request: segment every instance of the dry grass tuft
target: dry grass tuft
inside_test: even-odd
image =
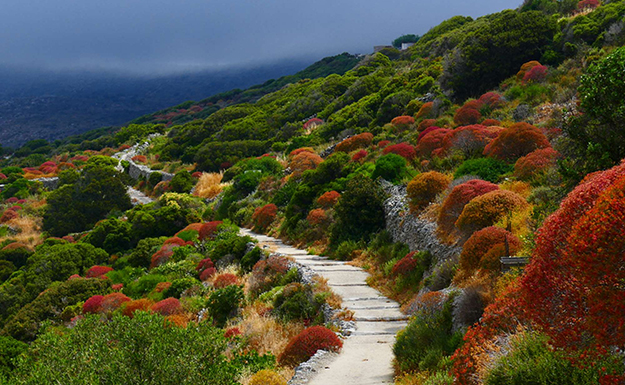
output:
[[[197,184],[193,195],[201,198],[208,199],[212,199],[219,195],[223,189],[223,188],[229,184],[221,183],[223,177],[223,173],[202,173],[199,179]]]
[[[33,249],[44,241],[41,236],[41,218],[28,216],[20,216],[9,221],[5,224],[20,230],[17,234],[4,237],[0,237],[0,242],[1,242],[7,239],[11,239],[16,241],[25,245],[30,249]]]

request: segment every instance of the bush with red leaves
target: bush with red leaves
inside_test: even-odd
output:
[[[514,192],[507,190],[495,190],[474,198],[465,206],[455,225],[464,235],[466,239],[474,232],[483,228],[493,225],[508,215],[524,210],[528,207],[526,200],[521,196]]]
[[[420,132],[417,141],[417,143],[426,135],[431,132],[437,130],[441,129],[441,127],[435,126],[431,126]]]
[[[266,229],[272,224],[275,219],[277,215],[278,207],[274,204],[268,204],[264,206],[256,209],[252,216],[252,220],[255,229],[261,231]]]
[[[195,173],[194,171],[191,175],[193,178],[198,179],[202,176],[202,172],[196,171]]]
[[[304,147],[302,148],[296,149],[292,151],[291,152],[289,155],[290,158],[292,158],[302,153],[306,152],[311,153],[315,153],[315,151],[310,147]]]
[[[325,122],[321,119],[317,118],[313,118],[304,123],[303,128],[304,132],[309,132],[322,125]]]
[[[539,149],[552,147],[543,132],[534,126],[524,122],[514,124],[510,127],[505,129],[493,140],[488,144],[484,150],[484,155],[506,161],[515,161],[519,158]]]
[[[487,107],[495,109],[503,106],[504,102],[501,95],[495,92],[487,92],[481,96],[478,100],[480,107],[478,108]]]
[[[214,238],[215,235],[217,231],[217,227],[223,223],[222,221],[213,221],[205,223],[201,226],[201,227],[199,231],[199,240],[202,241]]]
[[[432,112],[433,108],[433,102],[428,102],[423,104],[419,110],[416,115],[416,119],[427,118],[429,118]]]
[[[546,79],[548,70],[547,66],[542,65],[538,65],[533,67],[528,71],[524,74],[523,81],[525,83],[535,83],[542,82]]]
[[[443,152],[448,154],[452,151],[456,150],[461,151],[466,155],[476,154],[477,153],[481,154],[488,143],[497,137],[498,132],[490,128],[483,125],[471,125],[469,126],[461,126],[447,133],[443,140],[442,144]]]
[[[206,258],[197,263],[196,270],[196,271],[200,272],[208,268],[214,267],[214,265],[213,261],[209,258]]]
[[[176,236],[175,236],[168,239],[164,242],[164,245],[168,245],[183,246],[187,245],[187,242],[180,238]]]
[[[476,197],[487,193],[499,189],[498,185],[485,181],[476,179],[464,183],[454,187],[443,203],[437,222],[439,231],[444,235],[450,235],[455,232],[455,224],[458,218],[461,214],[466,204]]]
[[[81,279],[84,277],[81,277],[81,276],[77,274],[75,274],[71,275],[68,279],[69,280],[77,279]]]
[[[115,292],[117,293],[106,294],[102,299],[100,306],[100,312],[105,313],[110,313],[116,310],[122,306],[126,302],[131,301],[131,299],[125,295],[121,293]]]
[[[324,209],[320,208],[318,209],[314,209],[310,211],[307,217],[307,220],[310,224],[315,225],[321,225],[327,223],[327,222],[329,218]]]
[[[410,208],[415,211],[422,209],[432,202],[436,196],[447,189],[451,181],[449,177],[441,173],[434,171],[424,173],[420,174],[415,177],[408,183],[407,190],[407,195],[410,199]]]
[[[510,255],[513,255],[521,249],[521,241],[511,233],[501,228],[491,226],[480,230],[474,233],[463,246],[460,258],[460,270],[463,276],[468,277],[478,269],[483,269],[493,273],[500,271],[500,265],[499,258],[506,255],[498,255],[495,261],[489,254],[492,250],[497,251],[497,248],[503,246],[505,251],[506,238],[508,243],[510,251]]]
[[[346,139],[341,142],[336,146],[335,151],[345,152],[348,153],[360,148],[365,148],[370,146],[372,142],[373,138],[373,134],[369,133],[363,133],[351,137]]]
[[[94,295],[85,301],[82,309],[83,313],[88,313],[95,314],[100,312],[101,308],[101,304],[104,297],[105,296],[99,295]]]
[[[407,160],[412,161],[416,156],[416,150],[413,146],[406,142],[401,143],[385,147],[383,151],[384,155],[391,153],[401,156]]]
[[[211,278],[215,273],[216,275],[216,270],[214,267],[210,267],[203,270],[200,275],[200,280],[204,282]]]
[[[525,76],[525,74],[533,68],[533,67],[542,65],[537,61],[530,61],[523,64],[520,69],[516,76],[518,80],[522,80]]]
[[[367,157],[368,153],[367,151],[363,149],[357,152],[353,155],[351,160],[354,162],[356,162],[360,163],[361,161],[362,160]]]
[[[330,191],[321,195],[317,200],[317,204],[323,208],[329,208],[334,206],[338,201],[341,195],[341,194],[335,191]]]
[[[85,273],[85,277],[88,278],[98,278],[103,276],[109,272],[114,270],[113,268],[106,266],[99,266],[97,265],[92,267]]]
[[[318,155],[314,153],[308,152],[301,152],[293,157],[289,164],[289,167],[292,171],[292,178],[299,178],[305,171],[310,170],[316,169],[318,165],[322,163],[323,159]]]
[[[156,313],[160,314],[164,316],[168,316],[181,313],[182,312],[182,308],[179,300],[175,298],[171,297],[160,301],[151,306],[150,310]]]
[[[5,174],[1,173],[0,174],[0,180],[4,180],[8,178],[7,177]]]
[[[498,126],[502,123],[501,122],[495,119],[486,119],[480,123],[484,126],[490,127],[493,126]]]
[[[137,155],[133,157],[132,156],[131,160],[136,163],[140,163],[144,164],[147,163],[147,157],[143,155]]]
[[[443,141],[444,137],[452,130],[442,128],[441,129],[433,130],[425,135],[419,140],[416,150],[419,156],[429,158],[435,155],[435,151],[442,148]]]
[[[178,245],[163,245],[160,250],[152,255],[151,260],[150,269],[161,265],[169,261],[169,259],[173,254],[173,249]]]
[[[377,148],[380,149],[382,149],[389,145],[391,142],[388,140],[382,140],[377,144]]]
[[[392,276],[407,275],[414,271],[418,265],[419,261],[418,259],[414,258],[419,252],[415,251],[409,253],[400,260],[394,264],[391,273]]]
[[[19,214],[14,210],[10,209],[6,209],[0,218],[0,223],[5,223],[9,221],[18,217],[19,217]]]
[[[526,180],[530,179],[536,175],[555,166],[557,161],[561,156],[559,152],[549,147],[550,148],[539,149],[525,156],[518,159],[514,168],[514,175],[521,180]]]
[[[391,124],[396,128],[401,131],[411,128],[414,125],[415,121],[413,117],[411,116],[399,116],[393,119],[392,118]]]
[[[133,318],[135,312],[140,311],[150,311],[151,306],[154,304],[151,300],[145,298],[141,298],[143,299],[133,300],[125,303],[122,309],[122,314],[128,317]]]
[[[220,289],[233,285],[239,285],[240,283],[239,279],[235,274],[229,273],[222,273],[215,277],[215,278],[213,282],[213,287]]]
[[[577,5],[578,10],[594,9],[598,7],[601,3],[599,0],[581,0]]]
[[[424,119],[424,120],[420,122],[417,128],[417,131],[421,132],[428,128],[428,127],[435,126],[436,124],[436,120],[434,119]]]
[[[457,110],[454,116],[454,122],[459,125],[463,126],[476,124],[481,120],[482,116],[478,109],[472,108],[465,105]]]
[[[307,360],[311,357],[319,350],[338,352],[342,347],[342,342],[338,336],[330,330],[322,326],[314,326],[303,330],[300,334],[291,339],[285,349],[279,357],[278,360],[281,365],[285,365],[293,367]]]

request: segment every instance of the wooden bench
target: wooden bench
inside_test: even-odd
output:
[[[500,259],[501,265],[501,269],[504,273],[509,271],[513,268],[518,267],[522,267],[526,266],[529,262],[529,257],[501,257]]]

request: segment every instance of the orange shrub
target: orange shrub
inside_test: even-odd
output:
[[[396,128],[401,131],[408,129],[412,126],[415,122],[414,118],[410,116],[399,116],[393,119],[392,118],[391,124]]]
[[[135,156],[130,159],[134,162],[139,163],[143,163],[143,164],[147,163],[147,157],[143,155],[137,155]]]
[[[266,229],[272,224],[275,219],[277,215],[278,207],[274,204],[268,204],[264,206],[256,209],[252,216],[252,221],[254,224],[254,228],[261,231]]]
[[[478,109],[484,107],[488,107],[494,109],[503,106],[503,100],[501,95],[497,93],[493,92],[487,92],[481,96],[478,100],[479,105]]]
[[[165,324],[168,326],[173,326],[182,328],[186,328],[189,322],[189,318],[187,315],[183,314],[174,314],[165,317]]]
[[[310,170],[316,169],[319,164],[323,162],[323,159],[318,155],[314,153],[308,152],[302,152],[294,156],[289,165],[292,171],[292,177],[299,178],[305,171]]]
[[[319,350],[338,352],[342,346],[342,342],[334,332],[322,326],[314,326],[304,330],[299,334],[290,340],[285,349],[279,357],[278,360],[281,365],[294,366],[309,359]]]
[[[481,124],[488,127],[491,126],[498,126],[502,123],[498,120],[494,119],[485,119],[485,120],[481,122]]]
[[[377,144],[377,148],[379,149],[383,149],[384,148],[390,144],[390,141],[388,140],[382,140]]]
[[[431,126],[420,132],[417,141],[417,143],[426,135],[431,132],[437,130],[441,129],[441,127],[435,126]]]
[[[6,209],[0,218],[0,223],[5,223],[18,217],[19,217],[19,214],[14,210],[10,209]]]
[[[341,195],[341,194],[335,191],[330,191],[323,194],[318,198],[317,203],[320,206],[324,208],[329,208],[335,205],[338,201]]]
[[[222,273],[215,277],[213,281],[213,287],[220,289],[224,288],[228,286],[237,285],[240,283],[238,278],[235,274],[229,273]]]
[[[181,313],[182,312],[182,308],[179,300],[175,298],[171,297],[160,301],[151,306],[151,310],[156,313],[160,314],[164,316],[168,316]]]
[[[310,147],[304,147],[291,151],[292,152],[288,155],[292,158],[300,154],[306,152],[315,154],[313,153],[315,153],[313,149]]]
[[[153,290],[153,291],[157,293],[161,293],[167,290],[171,287],[172,283],[167,281],[163,282],[161,282],[157,283],[157,284]]]
[[[423,104],[419,110],[416,115],[416,119],[424,118],[428,118],[431,114],[433,109],[433,102],[428,102],[424,104]]]
[[[479,268],[486,269],[492,271],[493,267],[499,268],[499,258],[505,255],[505,244],[507,238],[511,255],[513,255],[521,249],[521,241],[511,233],[501,228],[490,226],[475,232],[467,241],[463,246],[460,258],[460,269],[462,277],[468,277]],[[504,247],[502,254],[500,246]]]
[[[467,106],[463,106],[457,110],[454,116],[454,122],[459,125],[463,126],[477,124],[482,117],[481,113],[477,109],[471,108]]]
[[[505,129],[492,141],[488,144],[484,150],[484,155],[506,161],[514,161],[521,157],[526,155],[538,149],[547,148],[551,146],[548,140],[541,130],[525,122],[515,124],[510,127]]]
[[[526,200],[519,195],[511,191],[498,189],[479,196],[471,200],[464,208],[456,223],[456,227],[468,238],[473,232],[486,227],[491,226],[511,213],[520,211],[528,207]]]
[[[407,194],[410,199],[410,205],[412,210],[419,210],[425,207],[434,200],[436,196],[446,190],[452,179],[441,173],[435,171],[431,171],[418,175],[410,181],[407,187]]]
[[[492,191],[500,189],[497,185],[486,181],[475,179],[454,187],[450,194],[446,198],[441,208],[437,222],[438,228],[442,235],[449,235],[453,233],[455,229],[455,224],[458,218],[461,214],[466,204],[474,198]]]
[[[415,251],[409,253],[400,260],[396,262],[392,269],[391,276],[406,275],[410,273],[415,270],[419,262],[419,260],[413,257],[419,252]]]
[[[417,131],[421,132],[428,128],[436,125],[436,120],[434,119],[424,119],[424,120],[420,122],[417,128]]]
[[[122,306],[126,302],[131,301],[131,299],[122,293],[116,292],[117,293],[112,293],[104,296],[100,304],[100,312],[107,313],[113,312]]]
[[[335,151],[339,151],[348,153],[360,148],[365,148],[370,146],[372,142],[373,138],[373,134],[369,133],[363,133],[351,137],[346,139],[341,142],[336,146]]]
[[[516,76],[518,80],[522,80],[525,76],[526,73],[534,67],[536,66],[540,66],[541,64],[537,61],[531,61],[523,64],[520,69]]]
[[[307,220],[310,224],[315,225],[321,225],[328,222],[328,217],[324,209],[320,208],[318,209],[314,209],[310,211],[307,217]]]
[[[131,318],[134,317],[134,313],[137,311],[149,311],[154,302],[146,298],[141,298],[143,299],[133,300],[125,303],[122,310],[123,315],[127,316]]]
[[[523,180],[527,180],[544,171],[555,166],[557,161],[560,157],[559,152],[550,147],[536,150],[523,157],[519,158],[516,163],[514,169],[514,173],[516,177]]]
[[[441,149],[443,144],[443,139],[451,130],[442,128],[440,129],[433,130],[425,135],[419,140],[416,150],[419,156],[424,157],[431,157],[436,154],[436,150]]]

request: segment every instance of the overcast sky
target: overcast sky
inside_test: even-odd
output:
[[[156,74],[254,64],[262,64],[287,58],[319,58],[344,52],[371,53],[373,45],[389,44],[396,37],[409,33],[422,34],[443,20],[455,15],[479,16],[518,6],[522,0],[484,0],[480,2],[461,0],[0,0],[2,4],[0,28],[0,64],[61,70],[69,69],[108,70],[140,74]]]

